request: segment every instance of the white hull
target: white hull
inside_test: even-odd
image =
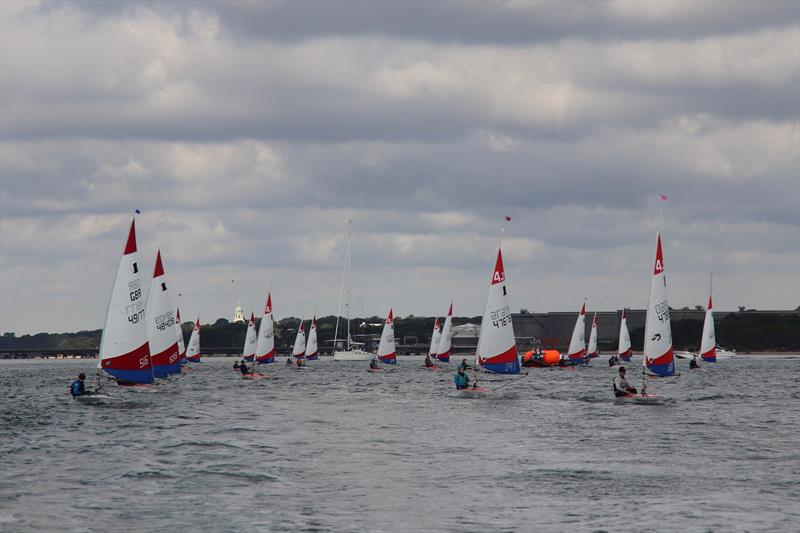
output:
[[[735,357],[736,353],[735,351],[731,351],[719,348],[717,348],[716,353],[716,358],[719,359],[726,359]]]
[[[674,353],[675,357],[681,359],[690,359],[697,355],[695,353],[687,351],[681,351],[676,350]]]
[[[349,351],[335,351],[333,357],[333,361],[368,361],[376,357],[374,354],[366,352],[362,350],[351,350]]]

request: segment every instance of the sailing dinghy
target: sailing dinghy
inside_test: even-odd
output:
[[[305,358],[310,361],[317,360],[319,356],[317,336],[317,327],[316,316],[314,315],[311,322],[309,329],[308,339],[306,345]]]
[[[153,274],[148,295],[145,317],[147,322],[147,331],[151,355],[152,368],[154,376],[161,379],[167,378],[171,374],[181,373],[180,358],[178,344],[175,333],[175,317],[173,313],[173,306],[166,280],[160,250],[158,250]]]
[[[258,337],[256,349],[256,360],[258,364],[264,364],[273,363],[275,355],[274,334],[274,325],[272,313],[272,308],[271,293],[268,292],[267,301],[261,321],[258,333]]]
[[[660,231],[657,235],[655,258],[651,282],[649,303],[646,314],[643,356],[642,387],[639,393],[617,398],[621,400],[628,400],[638,403],[664,403],[662,398],[647,393],[647,377],[667,377],[675,375],[675,367],[669,310],[666,287],[666,280],[661,237]]]
[[[513,328],[510,307],[508,299],[506,278],[501,250],[498,246],[497,257],[489,288],[478,341],[477,362],[486,370],[494,373],[505,374],[520,374],[520,368]]]
[[[451,353],[452,329],[453,303],[451,302],[448,313],[445,320],[437,350],[436,359],[443,362],[449,362]]]
[[[713,313],[712,290],[710,288],[708,304],[705,315],[704,323],[701,340],[700,354],[702,359],[707,362],[717,362],[715,331]]]
[[[441,338],[441,327],[437,316],[434,323],[429,352],[428,357],[431,361],[435,361],[437,358],[438,349]],[[423,367],[432,370],[441,370],[441,367],[431,363],[431,366],[427,366],[423,365]]]
[[[248,322],[243,349],[242,357],[247,362],[254,362],[256,350],[258,340],[256,330],[254,313],[251,312],[251,316]]]
[[[390,308],[388,315],[383,328],[381,338],[379,344],[377,355],[378,360],[385,364],[397,364],[393,321],[393,310]]]
[[[585,302],[579,312],[574,326],[566,358],[569,363],[574,365],[584,363],[586,356],[585,333]]]
[[[296,359],[303,359],[305,355],[306,341],[304,322],[302,317],[298,328],[292,353],[292,356]]]
[[[187,362],[186,357],[186,350],[183,333],[181,325],[180,312],[179,308],[176,308],[176,314],[175,323],[180,363],[183,367]]]
[[[199,316],[194,325],[187,348],[187,361],[191,363],[200,363],[200,327]]]
[[[589,342],[587,352],[587,358],[598,358],[599,356],[597,344],[598,329],[596,319],[596,311],[593,315],[591,328]]]
[[[134,218],[131,224],[112,290],[99,350],[98,367],[115,378],[119,384],[148,384],[154,381],[150,357],[150,351],[145,320],[145,305],[142,288],[142,274],[137,249]]]

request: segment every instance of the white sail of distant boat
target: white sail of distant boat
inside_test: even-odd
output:
[[[319,355],[318,347],[317,334],[317,327],[316,314],[312,319],[311,324],[309,328],[308,338],[306,346],[306,360],[317,360]]]
[[[158,250],[152,279],[150,285],[145,314],[147,326],[147,332],[151,355],[151,362],[154,376],[158,378],[166,378],[169,374],[179,373],[181,369],[178,345],[174,330],[175,324],[174,309],[167,283],[160,250]]]
[[[623,308],[620,324],[618,343],[618,355],[621,360],[630,362],[632,354],[632,348],[629,330],[627,324],[627,319],[626,310]]]
[[[303,359],[305,355],[306,347],[306,339],[304,323],[303,319],[301,318],[294,344],[292,355],[298,359]]]
[[[99,353],[98,367],[122,382],[135,383],[152,383],[154,379],[150,357],[150,351],[145,320],[145,304],[142,286],[142,274],[137,250],[135,230],[135,220],[132,220],[112,291],[102,334]]]
[[[643,359],[644,369],[655,375],[663,377],[674,375],[675,368],[668,299],[667,301],[666,279],[661,236],[659,231],[657,235],[655,258],[651,282],[649,303],[646,314]]]
[[[242,355],[244,360],[250,362],[254,361],[255,357],[258,340],[256,329],[254,313],[252,312],[249,320],[244,342]]]
[[[452,331],[453,303],[451,302],[444,324],[438,346],[436,357],[439,361],[445,362],[449,362],[451,353]]]
[[[260,364],[266,364],[274,362],[275,351],[274,338],[274,324],[273,319],[271,293],[268,292],[267,301],[259,328],[256,350],[256,361]]]
[[[393,310],[390,308],[388,315],[383,328],[381,338],[379,344],[377,356],[378,360],[387,364],[396,364],[397,361],[396,356],[395,340],[393,322]]]
[[[352,236],[352,220],[348,220],[347,246],[339,306],[337,314],[333,347],[333,359],[336,361],[359,361],[370,360],[373,358],[372,354],[356,346],[351,337],[350,331],[351,309],[350,301],[351,299],[351,276]],[[343,304],[345,308],[345,330],[343,339],[339,339],[339,325],[341,314]],[[340,342],[344,344],[344,350],[341,350]]]
[[[506,374],[516,374],[520,372],[520,365],[518,357],[507,290],[507,283],[501,250],[498,244],[498,250],[482,320],[476,356],[476,361],[485,369],[491,372]]]
[[[586,356],[585,331],[585,303],[584,303],[579,313],[574,326],[568,350],[567,356],[570,361],[577,362],[583,362]]]
[[[595,358],[599,357],[597,342],[598,328],[596,318],[596,311],[593,315],[587,353],[587,358]]]
[[[180,312],[179,308],[176,308],[176,332],[179,354],[179,358],[181,365],[185,365],[187,361],[186,358],[186,350],[183,333],[181,325]]]
[[[709,296],[708,303],[705,314],[704,322],[701,339],[700,354],[703,360],[709,362],[717,362],[715,328],[713,314],[713,304],[712,300],[713,292],[713,278],[711,276],[709,286]]]
[[[200,326],[199,315],[194,325],[187,348],[187,361],[193,363],[199,363],[201,358],[200,353]]]
[[[436,317],[434,323],[429,354],[429,358],[436,358],[441,337],[441,330],[438,317]]]

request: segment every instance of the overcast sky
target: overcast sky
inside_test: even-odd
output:
[[[792,308],[800,304],[800,7],[798,2],[391,2],[172,2],[1,2],[0,9],[0,332],[72,331],[101,328],[131,213],[136,209],[139,247],[149,272],[158,246],[185,320],[231,318],[234,305],[261,310],[270,281],[277,317],[335,314],[338,304],[348,218],[353,218],[354,312],[383,315],[392,304],[397,315],[443,315],[452,297],[456,315],[481,315],[503,216],[512,215],[503,243],[512,309],[577,311],[586,297],[588,310],[646,306],[659,207],[663,207],[663,230],[670,303],[676,308],[706,303],[709,272],[714,272],[716,308]]]

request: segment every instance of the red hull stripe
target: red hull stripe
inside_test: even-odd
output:
[[[145,342],[142,346],[128,353],[102,360],[102,368],[108,368],[120,370],[141,370],[151,368],[149,348],[149,343]]]
[[[584,358],[586,354],[586,350],[584,349],[580,351],[575,353],[573,353],[568,355],[568,358],[571,360],[583,359]]]
[[[176,341],[175,343],[163,351],[157,354],[151,354],[150,358],[152,365],[157,366],[175,364],[179,359],[177,343]]]
[[[671,346],[668,351],[654,359],[649,360],[649,365],[666,365],[674,360],[673,352],[673,348]]]
[[[258,360],[269,359],[270,359],[274,358],[275,352],[274,348],[273,350],[268,353],[264,355],[258,356],[257,357]]]
[[[517,360],[517,356],[518,354],[516,346],[512,346],[509,350],[498,355],[485,358],[480,360],[480,365],[493,364],[503,364],[513,362]]]

